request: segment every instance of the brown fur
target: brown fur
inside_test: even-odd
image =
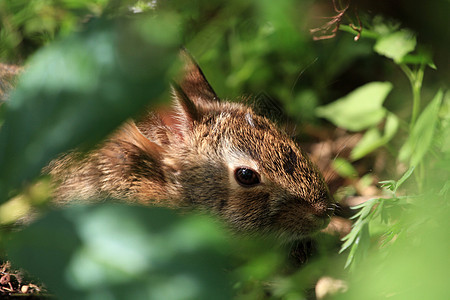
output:
[[[1,105],[1,101],[7,100],[8,96],[8,94],[10,91],[15,85],[18,75],[22,70],[22,68],[18,66],[14,65],[0,63],[0,103]]]
[[[298,145],[266,118],[258,115],[249,107],[242,104],[220,101],[197,66],[187,55],[183,54],[186,63],[185,76],[173,87],[175,103],[171,111],[147,114],[139,121],[127,123],[93,152],[78,160],[75,153],[69,154],[51,163],[47,169],[57,184],[55,195],[58,201],[85,200],[113,197],[143,204],[155,204],[172,207],[193,207],[208,210],[220,216],[236,229],[248,232],[273,232],[287,239],[296,239],[321,229],[328,223],[334,207],[332,199],[321,174]],[[251,187],[242,186],[235,181],[234,172],[237,167],[249,167],[259,172],[261,183]]]

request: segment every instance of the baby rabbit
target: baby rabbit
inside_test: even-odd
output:
[[[181,55],[185,63],[184,74],[177,84],[173,84],[174,105],[170,111],[148,113],[141,120],[128,122],[99,147],[87,155],[77,160],[74,152],[52,162],[47,169],[54,179],[56,186],[55,198],[60,202],[77,199],[86,200],[110,197],[147,205],[153,204],[170,207],[189,207],[205,209],[219,216],[238,231],[265,233],[273,233],[285,240],[296,240],[325,227],[333,214],[334,204],[322,175],[296,143],[266,118],[257,114],[249,107],[242,104],[222,101],[217,96],[194,61],[183,51]]]

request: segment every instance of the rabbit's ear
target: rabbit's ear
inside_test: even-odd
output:
[[[176,84],[172,84],[172,89],[174,97],[174,112],[171,114],[166,113],[160,115],[165,125],[171,128],[171,131],[175,133],[184,140],[185,135],[191,130],[194,125],[195,121],[200,121],[204,113],[202,107],[195,104],[186,94],[180,86]]]
[[[186,49],[181,49],[180,54],[181,58],[184,64],[184,66],[181,78],[178,82],[181,89],[188,98],[197,106],[213,102],[218,102],[219,99],[214,91],[206,79],[202,71],[191,56]]]
[[[193,123],[200,120],[202,116],[202,110],[201,106],[197,106],[193,100],[187,95],[181,87],[176,84],[172,84],[172,88],[175,100],[175,106],[178,118],[181,123],[180,125],[185,128],[192,128]]]
[[[148,120],[138,124],[139,129],[140,128],[153,126],[155,121],[159,127],[168,129],[171,134],[167,135],[162,140],[171,140],[169,135],[176,138],[176,142],[183,142],[192,129],[195,122],[201,120],[204,114],[214,106],[219,100],[214,91],[207,81],[201,70],[186,50],[181,50],[180,55],[184,65],[181,75],[172,84],[173,99],[174,103],[171,109],[167,110],[160,110],[155,114],[150,114]],[[144,133],[147,137],[149,135]]]
[[[127,122],[122,127],[118,133],[115,138],[119,142],[135,146],[133,148],[129,147],[128,153],[123,156],[132,156],[131,153],[136,157],[144,157],[143,154],[147,157],[151,157],[154,161],[160,161],[162,156],[161,156],[165,149],[156,143],[148,139],[139,129],[137,125],[133,122]],[[135,149],[133,151],[129,150],[131,149]]]
[[[207,105],[196,105],[188,96],[178,84],[172,83],[173,102],[172,107],[165,109],[158,109],[153,113],[147,113],[137,122],[137,126],[146,138],[153,140],[158,140],[157,143],[162,145],[164,144],[184,142],[192,130],[195,122],[200,121],[207,110]],[[175,141],[171,140],[175,137]]]

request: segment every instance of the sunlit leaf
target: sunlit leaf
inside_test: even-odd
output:
[[[367,131],[357,145],[353,149],[350,155],[352,160],[356,160],[361,158],[380,147],[388,143],[394,136],[398,129],[399,121],[397,116],[389,112],[387,115],[383,136],[382,136],[377,128],[372,128]]]
[[[350,156],[352,160],[356,160],[361,158],[378,148],[378,147],[382,145],[382,140],[383,140],[379,130],[378,129],[374,127],[375,128],[371,128],[367,131],[365,133],[361,139],[356,146],[352,149],[351,156]]]
[[[358,131],[366,129],[379,123],[386,114],[386,111],[382,105],[386,97],[392,88],[392,84],[389,82],[372,82],[358,88],[346,96],[335,101],[328,105],[317,108],[316,112],[317,116],[322,117],[327,119],[339,127],[354,131]]]
[[[392,59],[396,62],[399,63],[405,55],[411,52],[415,49],[416,45],[416,39],[415,35],[411,32],[406,30],[401,30],[381,36],[377,41],[373,49],[380,54]]]

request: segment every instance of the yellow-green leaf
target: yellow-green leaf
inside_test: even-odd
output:
[[[325,118],[337,126],[346,129],[353,131],[360,131],[371,127],[379,123],[386,114],[386,111],[382,105],[386,97],[392,88],[392,84],[389,82],[372,82],[360,87],[353,91],[345,97],[339,99],[328,105],[319,107],[316,110],[316,114],[320,117]]]
[[[401,62],[402,58],[407,54],[411,52],[415,49],[416,45],[416,38],[412,32],[405,30],[394,32],[383,36],[378,39],[373,49],[380,54],[392,59],[397,63]]]

